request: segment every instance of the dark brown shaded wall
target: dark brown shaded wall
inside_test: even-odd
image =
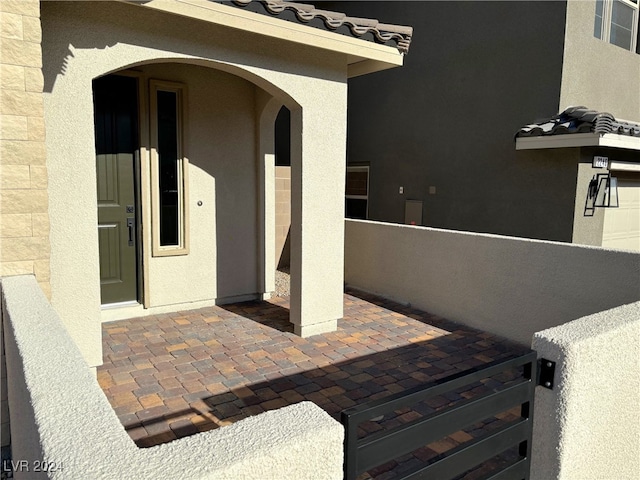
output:
[[[414,37],[403,67],[352,79],[349,85],[348,160],[350,164],[370,163],[369,219],[403,223],[405,199],[424,201],[423,222],[430,226],[554,240],[571,241],[575,195],[576,159],[554,154],[550,156],[515,151],[514,134],[522,125],[558,113],[563,59],[566,2],[333,2],[320,4],[316,6],[385,22],[414,26]],[[429,194],[429,187],[435,187],[435,194]],[[399,194],[399,186],[404,187],[404,194]]]

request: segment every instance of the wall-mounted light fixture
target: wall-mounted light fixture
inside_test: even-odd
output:
[[[596,207],[607,208],[614,208],[619,206],[618,199],[617,178],[611,176],[610,172],[595,174],[589,183],[585,207],[585,216],[593,216]]]

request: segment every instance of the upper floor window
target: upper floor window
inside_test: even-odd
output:
[[[596,0],[596,7],[594,29],[594,36],[604,40],[628,50],[635,51],[637,47],[638,27],[638,11],[639,9],[638,0]]]

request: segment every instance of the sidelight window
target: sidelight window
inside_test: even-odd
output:
[[[182,149],[183,125],[184,86],[177,84],[152,80],[150,84],[151,132],[151,165],[153,236],[153,256],[179,255],[188,254],[188,230],[186,192],[186,180],[188,161],[184,158]]]

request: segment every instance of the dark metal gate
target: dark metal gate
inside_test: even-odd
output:
[[[344,480],[354,480],[362,473],[391,461],[479,422],[519,406],[520,417],[482,435],[449,450],[398,478],[409,479],[451,479],[468,471],[510,448],[517,447],[517,457],[504,465],[497,465],[487,478],[496,479],[529,479],[534,395],[537,371],[536,352],[532,351],[516,358],[495,361],[400,393],[342,411],[341,421],[345,427],[345,451]],[[403,408],[410,407],[434,397],[445,395],[491,377],[515,369],[518,373],[512,381],[501,388],[482,393],[408,423],[358,439],[358,426]]]

